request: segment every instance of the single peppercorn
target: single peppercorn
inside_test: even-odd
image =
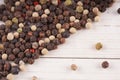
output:
[[[101,68],[105,68],[104,69],[109,67],[109,65],[108,61],[103,61],[105,62],[102,62],[101,66],[103,67]]]
[[[120,9],[119,7],[117,11],[118,13],[119,15],[120,13]]]
[[[96,47],[97,50],[99,50],[103,47],[102,43],[98,42],[95,47]]]

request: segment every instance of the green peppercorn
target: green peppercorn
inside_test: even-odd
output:
[[[64,2],[66,6],[72,5],[72,0],[67,0]]]
[[[48,1],[46,0],[40,0],[41,5],[42,4],[44,4]]]
[[[22,28],[18,28],[17,31],[19,33],[23,32],[22,31]]]
[[[15,16],[12,20],[13,23],[14,21],[14,23],[18,24],[18,20]]]
[[[77,6],[76,9],[76,11],[80,13],[84,11],[82,10],[84,10],[82,6]]]

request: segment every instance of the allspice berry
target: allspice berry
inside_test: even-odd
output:
[[[95,47],[96,47],[97,50],[99,50],[103,47],[102,43],[98,42]]]
[[[108,69],[109,65],[108,61],[104,61],[104,63],[103,61],[101,65],[102,67],[102,68],[106,69],[107,67]]]
[[[71,67],[72,70],[75,71],[78,69],[77,65],[76,64],[72,64]]]

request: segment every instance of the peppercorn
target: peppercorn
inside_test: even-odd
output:
[[[104,61],[103,63],[102,61],[102,68],[104,68],[105,69],[109,67],[109,65],[108,61]]]
[[[99,50],[103,47],[102,43],[98,42],[95,47],[96,47],[97,50]]]
[[[76,64],[72,64],[71,67],[72,70],[76,71],[78,67],[77,66]]]
[[[19,73],[20,70],[18,66],[13,66],[11,69],[11,73],[15,75]]]
[[[14,37],[13,33],[8,33],[7,38],[9,40],[13,40],[14,38]]]
[[[7,20],[5,23],[6,26],[9,27],[12,25],[12,21],[11,20]]]
[[[64,4],[67,6],[72,5],[72,0],[65,0]]]
[[[14,75],[10,73],[11,74],[8,74],[6,78],[9,80],[14,80]]]
[[[48,50],[45,48],[43,49],[42,49],[41,53],[44,55],[48,54]]]
[[[35,8],[36,11],[40,11],[42,7],[40,6],[42,5],[36,5]]]
[[[117,11],[118,13],[119,15],[120,13],[120,9],[119,7]]]

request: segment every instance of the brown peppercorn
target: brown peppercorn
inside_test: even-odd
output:
[[[102,68],[104,68],[104,69],[109,67],[109,65],[108,61],[106,61],[102,62],[102,66],[101,64]]]
[[[120,8],[117,10],[118,14],[120,14]]]
[[[78,67],[77,66],[76,64],[72,64],[71,67],[72,70],[76,71]]]

